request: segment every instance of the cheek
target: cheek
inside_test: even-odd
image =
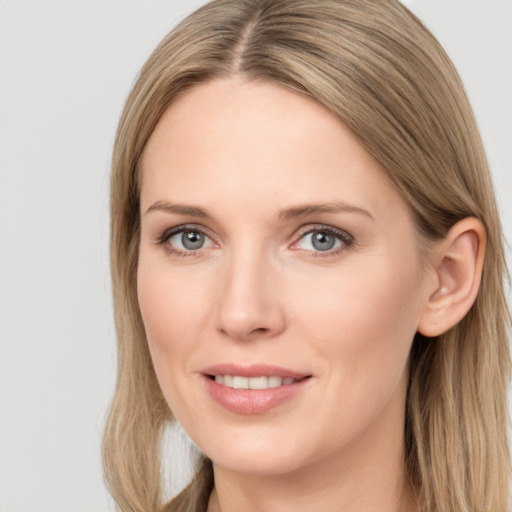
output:
[[[178,365],[180,370],[186,370],[187,357],[195,348],[195,340],[199,339],[210,309],[209,290],[201,276],[196,276],[192,273],[173,271],[163,258],[145,254],[141,251],[137,276],[138,298],[150,351],[156,373],[164,392],[172,386],[172,377],[178,375],[173,365]]]
[[[191,400],[188,380],[193,372],[191,365],[192,356],[197,350],[197,343],[205,326],[205,318],[209,317],[208,312],[210,307],[209,292],[202,278],[202,286],[199,286],[199,278],[192,273],[175,271],[164,261],[150,254],[146,256],[141,250],[137,278],[139,304],[143,320],[152,361],[161,390],[175,417],[187,425],[188,411],[186,403]]]
[[[186,273],[173,270],[165,260],[165,256],[146,254],[141,250],[137,275],[137,290],[139,303],[149,342],[155,344],[172,345],[171,340],[183,340],[186,334],[190,334],[191,329],[197,329],[201,323],[200,319],[204,315],[203,311],[208,305],[208,291],[199,277],[194,273]]]
[[[303,281],[302,289],[309,292],[303,294],[300,307],[303,331],[312,349],[311,360],[318,363],[316,370],[324,383],[322,401],[326,405],[311,413],[318,416],[318,423],[333,424],[333,428],[325,432],[326,439],[337,446],[363,435],[371,425],[380,425],[379,418],[391,418],[396,426],[401,424],[407,384],[408,358],[418,319],[419,304],[418,293],[419,275],[414,267],[404,267],[397,274],[395,264],[381,260],[372,264],[348,268],[331,277],[327,293]]]
[[[337,373],[343,381],[360,382],[362,389],[365,381],[370,382],[378,376],[395,382],[405,369],[411,344],[418,324],[421,299],[421,273],[413,258],[405,264],[394,258],[378,257],[369,261],[347,266],[332,274],[325,287],[313,286],[304,277],[295,297],[301,296],[303,300],[298,309],[300,318],[314,344],[317,353],[330,358],[332,371]]]

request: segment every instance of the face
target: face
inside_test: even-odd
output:
[[[265,475],[292,472],[318,464],[347,464],[375,446],[384,454],[389,444],[402,443],[408,355],[426,300],[427,276],[412,218],[403,200],[380,167],[333,115],[314,101],[276,85],[232,79],[200,85],[175,101],[159,122],[145,149],[141,193],[141,235],[138,274],[138,297],[155,370],[164,395],[177,420],[215,465],[232,471]]]

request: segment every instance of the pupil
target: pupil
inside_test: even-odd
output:
[[[182,243],[185,248],[191,250],[197,249],[201,248],[204,242],[204,235],[201,233],[193,231],[188,232],[184,232],[182,236]]]
[[[333,248],[335,244],[335,238],[332,236],[324,232],[314,232],[312,239],[312,244],[314,248],[320,251],[324,251],[329,250]]]

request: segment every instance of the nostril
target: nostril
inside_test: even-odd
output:
[[[252,333],[265,333],[269,330],[266,328],[257,328],[253,330]]]

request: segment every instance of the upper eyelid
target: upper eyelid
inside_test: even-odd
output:
[[[326,231],[338,236],[348,238],[354,240],[353,235],[349,231],[329,225],[323,224],[309,224],[305,226],[296,230],[296,236],[294,237],[296,241],[306,235],[316,231]]]
[[[188,230],[200,232],[209,238],[215,241],[207,228],[201,225],[191,223],[189,224],[183,224],[169,228],[165,229],[160,236],[158,236],[157,240],[166,240],[175,235]]]

